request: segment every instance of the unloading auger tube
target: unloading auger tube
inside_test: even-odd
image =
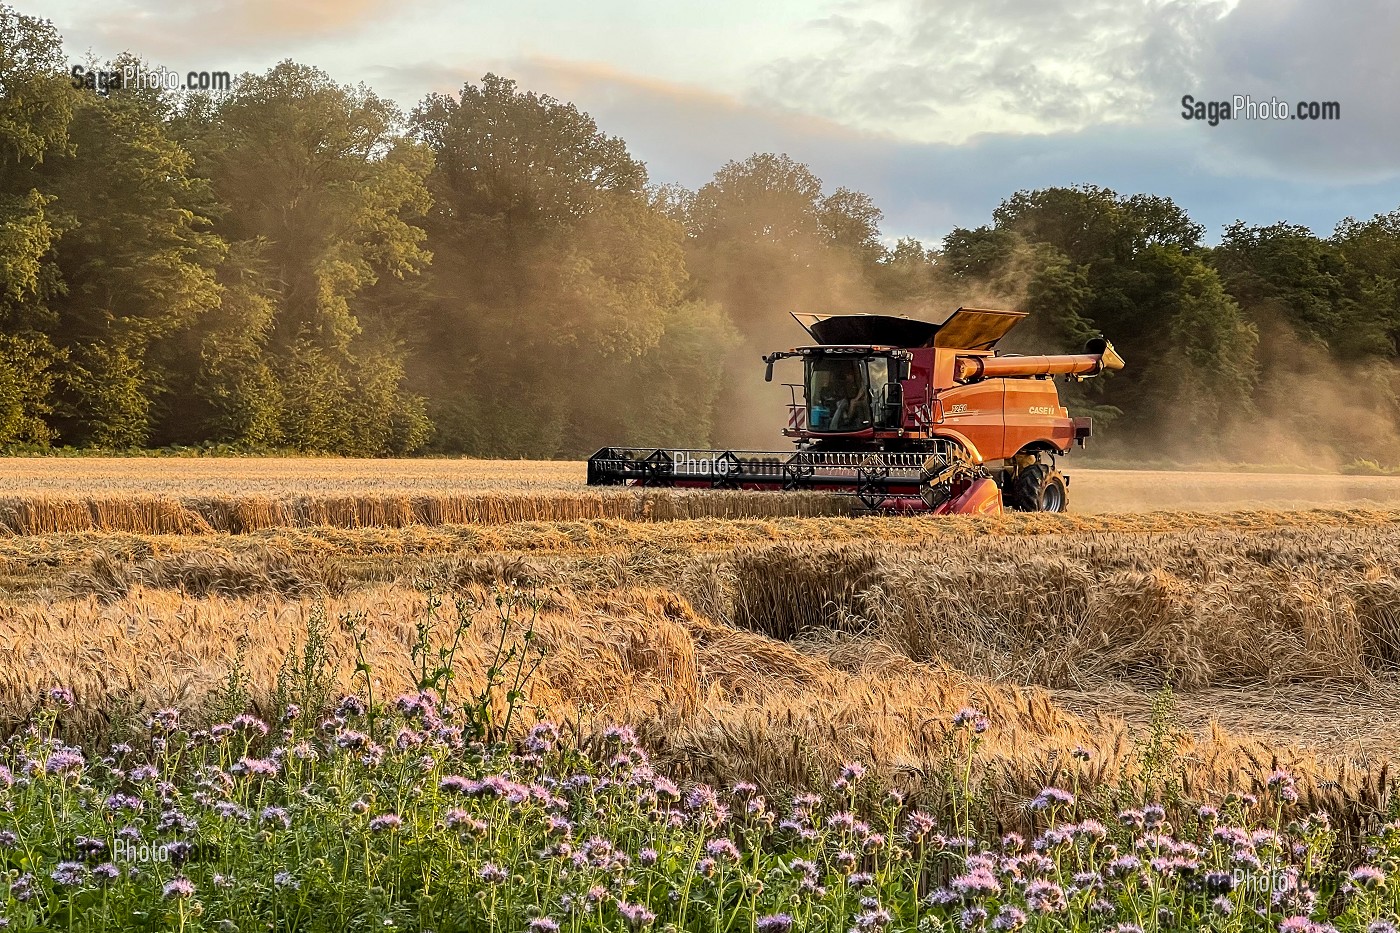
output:
[[[958,356],[955,363],[954,378],[957,383],[965,384],[981,379],[995,378],[1067,375],[1083,378],[1098,375],[1105,371],[1122,370],[1124,362],[1108,341],[1102,338],[1094,338],[1086,347],[1086,353],[1073,355],[1010,356]]]

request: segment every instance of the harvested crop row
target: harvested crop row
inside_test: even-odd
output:
[[[484,493],[453,495],[348,494],[278,498],[266,496],[169,497],[152,495],[86,496],[25,496],[0,499],[0,533],[23,535],[102,531],[154,534],[246,533],[273,528],[331,527],[342,528],[393,528],[463,524],[498,525],[524,522],[553,522],[590,520],[671,521],[704,518],[740,519],[795,516],[849,515],[852,499],[815,493],[777,496],[738,491],[653,491],[645,492],[580,490],[575,492],[527,493]]]
[[[710,618],[786,641],[832,631],[869,635],[916,661],[942,662],[982,677],[1071,689],[1122,681],[1144,689],[1310,681],[1366,682],[1400,669],[1400,576],[1384,557],[1400,547],[1400,527],[1389,525],[1338,535],[1324,528],[1276,528],[1265,534],[1226,529],[1170,534],[993,535],[904,541],[895,549],[887,541],[742,543],[729,548],[665,546],[484,554],[467,550],[389,554],[376,560],[353,561],[331,547],[186,548],[126,557],[105,551],[69,571],[51,572],[51,582],[34,593],[44,600],[91,595],[113,603],[142,587],[218,596],[340,594],[388,582],[451,589],[500,583],[540,592],[590,594],[657,588],[680,594]]]
[[[492,504],[487,496],[449,504],[444,500],[373,500],[260,500],[240,503],[239,499],[179,500],[156,498],[66,500],[46,498],[0,500],[0,543],[6,535],[34,538],[33,545],[2,544],[7,553],[47,549],[49,539],[60,549],[96,547],[128,535],[127,547],[154,537],[153,546],[180,547],[169,536],[251,535],[256,532],[280,532],[276,539],[316,548],[328,544],[356,553],[419,552],[465,549],[482,551],[588,549],[649,544],[725,546],[748,541],[894,539],[905,541],[949,536],[1059,534],[1093,532],[1165,533],[1215,529],[1265,530],[1281,527],[1376,527],[1400,523],[1400,509],[1351,507],[1300,510],[1166,511],[1108,515],[1065,513],[1007,513],[1001,516],[849,516],[850,498],[811,494],[649,491],[641,493],[618,492],[581,499],[559,496],[525,496]],[[246,541],[270,541],[267,533]]]
[[[1110,535],[956,540],[894,552],[871,544],[836,546],[800,544],[740,548],[720,558],[728,570],[713,577],[712,591],[696,597],[712,616],[783,639],[825,629],[863,633],[918,661],[938,661],[978,676],[1078,689],[1111,681],[1182,687],[1310,680],[1364,681],[1400,669],[1400,575],[1385,556],[1400,546],[1400,532],[1390,530],[1339,538],[1314,530],[1293,530],[1266,536],[1228,533],[1163,536]]]

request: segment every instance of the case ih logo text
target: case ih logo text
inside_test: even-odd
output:
[[[1202,101],[1189,94],[1181,97],[1182,117],[1186,120],[1203,121],[1214,128],[1223,120],[1337,120],[1341,118],[1339,101],[1305,101],[1292,105],[1273,96],[1267,101],[1256,101],[1248,95],[1234,95],[1231,100]]]

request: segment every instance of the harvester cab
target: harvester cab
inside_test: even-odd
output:
[[[1055,457],[1083,445],[1092,430],[1088,418],[1071,418],[1059,399],[1053,375],[1084,379],[1125,365],[1103,337],[1090,341],[1083,354],[1044,356],[1000,355],[997,343],[1026,316],[1024,312],[960,308],[940,324],[878,314],[792,315],[816,343],[765,355],[766,378],[772,382],[775,365],[790,358],[803,361],[802,381],[789,383],[788,421],[783,433],[796,442],[796,453],[603,448],[589,460],[589,483],[790,490],[807,489],[853,493],[868,510],[999,513],[1003,506],[1024,511],[1063,511],[1068,505],[1068,480],[1056,468]]]

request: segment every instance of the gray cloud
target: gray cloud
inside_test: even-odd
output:
[[[1328,178],[1380,179],[1400,175],[1400,63],[1394,47],[1400,39],[1400,6],[1386,0],[1360,0],[1343,4],[1309,3],[1298,0],[1243,0],[1209,35],[1199,74],[1201,93],[1247,94],[1257,100],[1275,97],[1293,103],[1304,100],[1340,102],[1342,119],[1336,122],[1292,121],[1230,125],[1226,133],[1212,134],[1213,151],[1250,159],[1261,171]]]
[[[855,4],[841,14],[813,22],[819,47],[807,56],[776,61],[761,71],[753,93],[767,104],[815,112],[858,127],[891,128],[926,141],[961,142],[983,133],[1052,134],[1115,125],[1174,128],[1196,144],[1186,156],[1207,172],[1224,163],[1242,162],[1261,174],[1370,181],[1400,174],[1400,62],[1393,50],[1400,33],[1400,7],[1387,0],[1361,0],[1343,5],[1286,0],[1242,0],[1237,5],[1179,0],[893,0],[881,5]],[[1229,99],[1236,93],[1263,99],[1340,101],[1343,119],[1334,123],[1251,123],[1208,128],[1180,120],[1180,98],[1188,92],[1200,99]]]
[[[952,142],[983,132],[1015,131],[1048,132],[1076,129],[1095,123],[1133,122],[1150,107],[1157,75],[1178,74],[1189,65],[1194,37],[1225,9],[1218,3],[1094,0],[894,0],[878,4],[851,4],[848,11],[812,23],[824,47],[806,57],[780,59],[762,71],[755,92],[770,103],[814,109],[855,125],[885,127],[900,123],[924,137]]]

